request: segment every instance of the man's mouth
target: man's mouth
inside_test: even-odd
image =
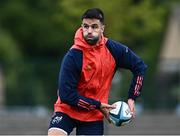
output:
[[[88,39],[92,39],[93,37],[93,35],[88,35],[87,37]]]

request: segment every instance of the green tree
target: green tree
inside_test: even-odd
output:
[[[43,104],[48,106],[53,104],[56,98],[57,83],[60,64],[63,54],[69,49],[73,43],[73,37],[77,28],[80,27],[82,13],[89,8],[96,7],[100,8],[104,11],[105,15],[106,28],[105,35],[122,43],[130,47],[142,57],[148,65],[149,67],[146,78],[143,94],[143,99],[147,99],[147,101],[152,101],[156,91],[153,87],[153,76],[156,69],[156,64],[161,43],[166,24],[167,18],[173,2],[177,2],[179,0],[174,0],[170,1],[166,0],[114,0],[110,2],[103,0],[93,0],[89,1],[81,0],[24,0],[0,0],[0,7],[0,61],[3,62],[3,66],[6,74],[6,96],[12,99],[7,99],[7,105],[34,105]],[[123,85],[120,90],[124,90],[118,95],[124,96],[127,94],[130,78],[130,74],[123,72]],[[146,107],[153,107],[154,103],[148,103]]]

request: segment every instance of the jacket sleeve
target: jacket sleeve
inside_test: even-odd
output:
[[[74,49],[70,49],[64,57],[62,62],[59,77],[59,84],[58,82],[59,89],[58,94],[62,102],[66,103],[72,106],[75,106],[81,109],[88,110],[99,109],[101,104],[100,102],[93,99],[82,96],[78,94],[77,88],[80,77],[81,72],[82,68],[82,53],[80,50]]]
[[[110,51],[115,59],[116,63],[116,67],[118,68],[122,68],[129,69],[133,74],[133,76],[128,93],[128,98],[130,98],[134,100],[139,96],[142,89],[142,87],[144,79],[145,72],[147,68],[147,66],[142,59],[138,56],[131,50],[126,46],[125,46],[120,43],[116,42],[112,40],[108,40],[108,47]]]

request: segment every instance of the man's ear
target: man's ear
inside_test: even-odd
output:
[[[80,27],[83,28],[83,24],[81,24]]]
[[[102,25],[101,29],[103,34],[105,27],[105,26],[106,25]]]

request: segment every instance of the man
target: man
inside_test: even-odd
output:
[[[92,8],[87,10],[82,16],[82,24],[80,28],[76,32],[74,40],[74,44],[71,48],[66,54],[62,62],[59,78],[58,99],[54,106],[54,115],[51,120],[49,129],[48,134],[49,136],[56,135],[68,135],[72,132],[73,128],[76,128],[76,135],[103,135],[103,115],[109,122],[109,111],[116,107],[113,105],[108,105],[108,97],[112,79],[117,68],[122,68],[129,69],[133,73],[133,77],[128,94],[128,98],[127,102],[134,117],[135,115],[135,99],[140,95],[140,91],[142,87],[143,79],[146,68],[147,67],[141,59],[127,47],[117,42],[107,38],[103,36],[104,28],[104,16],[101,10],[96,8]]]

